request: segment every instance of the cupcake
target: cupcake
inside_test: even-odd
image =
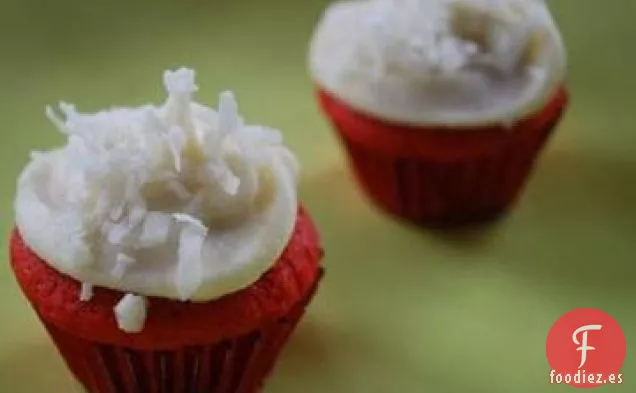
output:
[[[309,66],[321,108],[339,134],[359,183],[373,201],[386,210],[416,223],[449,225],[493,219],[508,210],[523,190],[540,153],[567,106],[568,96],[565,85],[566,59],[562,38],[544,1],[540,0],[360,0],[336,3],[329,7],[316,28],[310,45]]]
[[[166,71],[163,82],[169,96],[163,105],[111,109],[92,114],[79,114],[72,105],[60,103],[61,116],[49,107],[46,114],[67,139],[67,145],[49,152],[34,152],[18,181],[15,204],[16,226],[11,239],[11,265],[20,286],[73,374],[89,393],[195,393],[200,392],[249,393],[258,391],[315,292],[322,274],[319,237],[310,217],[297,198],[296,185],[298,165],[293,154],[285,147],[280,133],[272,129],[243,122],[232,92],[221,93],[218,112],[191,99],[196,89],[193,70]]]

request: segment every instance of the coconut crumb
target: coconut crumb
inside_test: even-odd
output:
[[[142,331],[144,326],[147,315],[147,301],[145,297],[128,293],[122,298],[115,307],[114,311],[118,327],[123,331],[129,333],[138,333]]]
[[[181,299],[186,300],[190,298],[198,289],[201,284],[202,279],[201,274],[202,267],[201,262],[202,251],[206,236],[207,230],[202,226],[189,219],[185,221],[182,221],[185,225],[181,233],[179,241],[177,274],[176,281],[177,290]],[[186,214],[181,216],[188,217]]]
[[[199,233],[205,234],[208,229],[202,221],[192,215],[184,213],[173,213],[172,216],[177,222],[187,225],[198,230]]]
[[[139,248],[150,248],[164,243],[168,237],[172,223],[171,215],[165,213],[151,212],[146,215],[142,228],[142,231],[138,241]]]
[[[196,74],[194,70],[186,68],[180,68],[176,70],[166,70],[164,73],[164,85],[166,90],[171,94],[188,95],[198,91],[198,87],[195,82],[195,78]]]
[[[121,280],[123,277],[126,271],[129,267],[131,265],[135,262],[134,258],[126,254],[122,253],[118,253],[116,259],[116,263],[111,273],[116,279]]]
[[[91,300],[94,295],[93,286],[92,284],[83,282],[81,285],[81,288],[79,298],[79,300],[83,302],[87,302]]]

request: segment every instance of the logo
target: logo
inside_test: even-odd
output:
[[[621,328],[616,320],[606,313],[599,310],[588,308],[572,310],[560,317],[551,328],[548,335],[546,345],[546,355],[551,368],[549,376],[551,384],[566,384],[583,388],[595,387],[607,384],[623,384],[623,376],[621,371],[626,355],[626,341]]]

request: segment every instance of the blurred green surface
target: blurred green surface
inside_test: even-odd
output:
[[[242,111],[250,121],[279,127],[304,164],[301,194],[323,232],[328,276],[310,312],[291,342],[265,392],[271,393],[455,393],[542,393],[570,388],[549,385],[544,341],[551,325],[562,313],[577,307],[597,307],[609,313],[621,323],[629,345],[623,386],[597,388],[597,392],[633,391],[636,386],[636,364],[631,352],[636,335],[636,284],[636,136],[635,83],[636,2],[632,0],[558,0],[550,1],[569,46],[572,107],[539,165],[523,199],[510,217],[488,228],[454,233],[425,232],[401,224],[373,209],[352,182],[333,135],[315,107],[304,65],[307,39],[325,1],[172,0],[168,1],[4,0],[0,2],[0,147],[3,249],[12,225],[14,182],[31,149],[48,148],[63,141],[45,118],[43,108],[61,99],[78,104],[81,110],[92,110],[116,104],[128,105],[162,100],[160,76],[163,69],[187,64],[199,70],[200,99],[215,105],[217,92],[228,87],[236,91]],[[7,263],[0,264],[0,393],[67,393],[75,387],[13,280]]]

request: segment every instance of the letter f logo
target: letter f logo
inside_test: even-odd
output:
[[[586,362],[587,352],[591,350],[595,350],[596,348],[587,345],[588,343],[588,332],[591,330],[597,330],[597,331],[602,329],[602,325],[586,325],[580,327],[573,332],[572,338],[573,342],[577,345],[581,345],[575,350],[581,351],[581,362],[578,368],[581,369]],[[580,343],[577,337],[581,333],[582,338]]]

